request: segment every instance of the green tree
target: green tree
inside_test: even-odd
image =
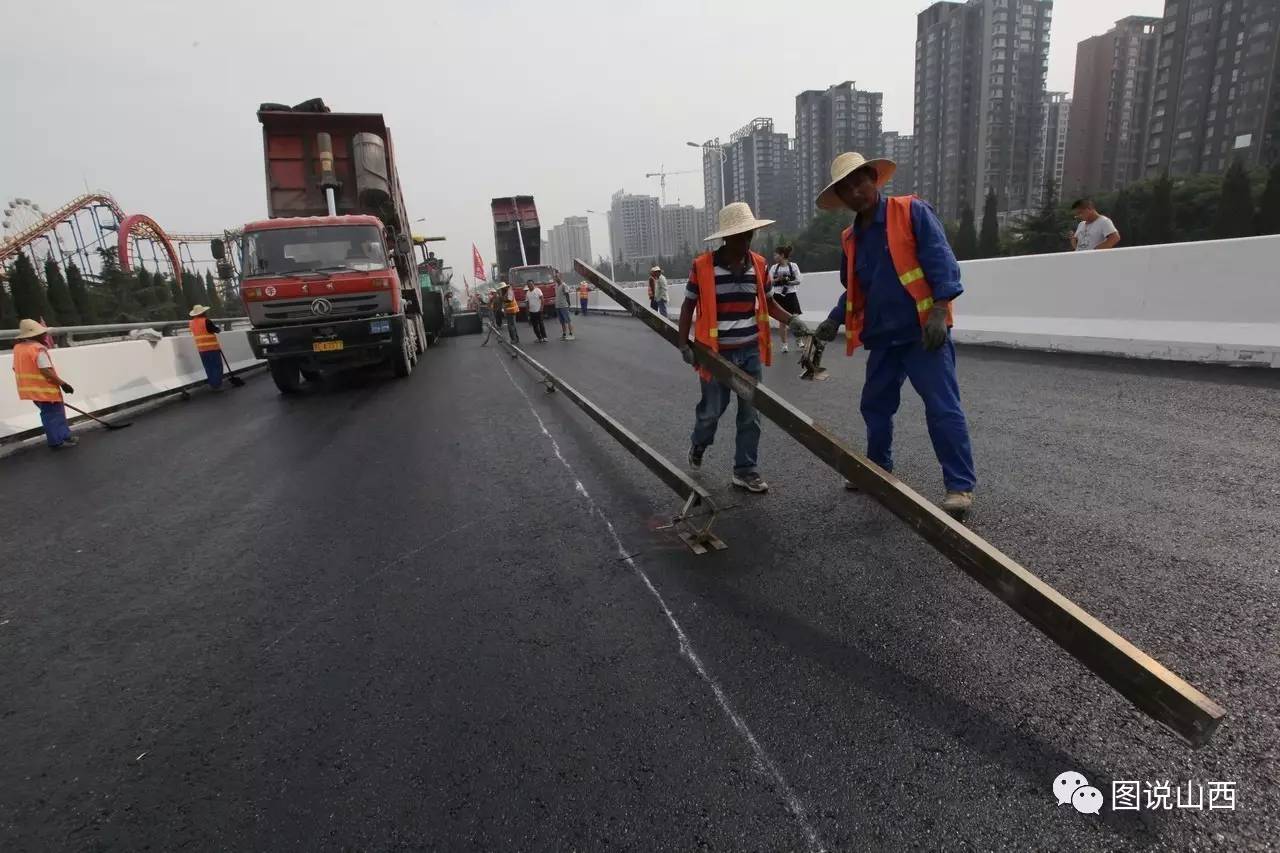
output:
[[[0,270],[0,329],[11,329],[17,326],[18,318],[8,290],[6,276]]]
[[[984,210],[980,234],[978,239],[976,257],[983,258],[992,258],[1000,255],[1000,236],[997,216],[998,198],[993,188],[987,194],[984,204]]]
[[[68,326],[80,325],[79,315],[58,263],[51,257],[45,262],[45,275],[48,297],[56,321],[59,325]]]
[[[183,292],[189,306],[193,306],[197,304],[208,305],[207,296],[204,292],[204,286],[198,274],[184,269],[181,274],[183,283]]]
[[[1280,233],[1280,157],[1277,158],[1269,170],[1265,186],[1260,199],[1255,232],[1261,235]]]
[[[173,319],[185,319],[192,305],[187,302],[185,293],[183,289],[179,284],[176,278],[167,279],[171,302],[174,307],[174,312]]]
[[[839,211],[826,211],[818,214],[794,240],[792,260],[803,270],[832,270],[838,268],[841,256],[841,233],[849,224],[848,213]]]
[[[1069,226],[1069,215],[1058,206],[1056,182],[1050,177],[1045,184],[1042,204],[1038,211],[1014,227],[1014,231],[1018,239],[1017,248],[1019,254],[1041,254],[1065,251],[1069,246],[1066,236]]]
[[[84,325],[93,325],[98,323],[97,314],[94,308],[93,301],[79,269],[74,263],[69,263],[67,269],[66,277],[69,293],[73,302],[80,323]]]
[[[208,298],[212,316],[220,316],[224,309],[217,285],[211,272],[206,271],[204,275],[204,281],[205,291]]]
[[[136,300],[141,312],[144,316],[149,315],[149,309],[157,302],[153,291],[154,281],[152,274],[140,265],[135,274],[136,288],[135,287]]]
[[[52,312],[48,305],[46,292],[36,273],[31,261],[23,252],[17,252],[9,277],[15,311],[19,319],[33,319],[52,318]]]
[[[1110,206],[1106,213],[1112,221],[1120,235],[1122,245],[1139,245],[1137,232],[1130,207],[1130,201],[1128,191],[1122,188],[1117,194],[1114,204]]]
[[[972,208],[966,204],[962,209],[961,216],[956,235],[956,240],[953,250],[958,260],[970,260],[978,257],[978,242],[975,224],[974,212]]]
[[[1150,199],[1142,225],[1143,238],[1146,244],[1162,244],[1174,242],[1173,184],[1166,171],[1152,184]]]
[[[1255,223],[1255,209],[1248,175],[1241,159],[1236,158],[1226,172],[1221,183],[1219,204],[1212,234],[1218,238],[1227,238],[1253,236]]]
[[[105,293],[106,306],[103,317],[108,322],[114,323],[135,322],[138,318],[137,306],[135,300],[136,280],[134,276],[124,272],[120,267],[116,248],[98,248],[98,253],[101,259],[100,276]]]

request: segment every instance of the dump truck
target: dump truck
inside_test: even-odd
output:
[[[386,364],[396,377],[408,377],[431,336],[441,332],[424,324],[423,298],[404,197],[399,180],[390,130],[380,113],[332,113],[319,98],[298,105],[262,104],[257,114],[262,127],[268,219],[246,223],[240,237],[242,302],[253,329],[247,334],[255,356],[267,360],[273,380],[282,394],[298,391],[302,381],[319,379],[326,372],[364,365]],[[226,246],[214,240],[214,257],[225,257]],[[434,321],[443,324],[446,312],[437,312]]]
[[[529,285],[536,285],[542,292],[545,306],[554,306],[555,290],[559,272],[552,266],[540,263],[541,242],[539,221],[533,197],[528,194],[491,199],[491,204],[498,269],[502,279],[511,285],[523,317],[527,313],[526,294]]]

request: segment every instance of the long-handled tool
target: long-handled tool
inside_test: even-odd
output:
[[[227,370],[226,377],[233,387],[242,387],[246,384],[242,379],[235,374],[230,365],[224,351],[220,350],[221,357]]]
[[[86,411],[80,409],[64,401],[64,405],[68,408],[100,424],[105,428],[109,430],[117,430],[126,428],[132,426],[133,422],[113,423],[104,420]]]

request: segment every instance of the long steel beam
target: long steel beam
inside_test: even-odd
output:
[[[696,362],[754,406],[807,449],[901,519],[941,553],[1152,718],[1195,747],[1206,744],[1225,715],[1224,709],[1022,566],[864,456],[845,447],[836,437],[767,387],[701,344],[692,342]],[[675,347],[679,345],[677,326],[632,299],[607,277],[581,260],[574,260],[576,270]]]

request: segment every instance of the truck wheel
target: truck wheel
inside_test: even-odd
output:
[[[413,352],[414,346],[410,332],[406,330],[401,346],[392,357],[392,363],[393,375],[397,378],[406,378],[411,374],[413,367]]]
[[[315,369],[299,369],[303,380],[308,383],[316,383],[322,381],[322,374]]]
[[[426,352],[427,347],[434,343],[429,334],[427,334],[424,322],[420,316],[416,316],[414,321],[415,335],[415,351],[418,356]]]
[[[297,363],[291,360],[283,359],[271,359],[268,364],[274,382],[280,393],[289,394],[296,393],[301,388],[301,376]]]

